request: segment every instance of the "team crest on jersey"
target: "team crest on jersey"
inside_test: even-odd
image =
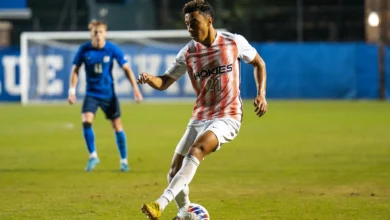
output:
[[[103,61],[104,62],[106,63],[110,61],[110,57],[108,56],[104,56]]]

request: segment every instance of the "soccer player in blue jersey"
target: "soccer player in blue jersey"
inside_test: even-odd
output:
[[[84,64],[85,68],[87,85],[86,86],[86,94],[82,106],[82,115],[83,133],[86,145],[89,153],[89,159],[85,171],[92,171],[99,162],[95,144],[95,136],[92,128],[92,124],[97,110],[100,107],[105,114],[106,118],[111,121],[115,134],[116,141],[120,156],[120,167],[121,171],[128,171],[129,169],[127,158],[126,136],[120,118],[120,105],[114,89],[114,82],[112,73],[114,58],[122,68],[133,87],[135,101],[140,102],[143,98],[138,86],[136,80],[132,71],[128,64],[123,52],[114,44],[106,40],[107,29],[107,25],[100,21],[94,21],[89,24],[89,28],[91,36],[91,41],[82,44],[79,49],[74,58],[72,71],[71,69],[69,95],[68,100],[70,104],[74,104],[76,100],[76,88],[80,66]]]

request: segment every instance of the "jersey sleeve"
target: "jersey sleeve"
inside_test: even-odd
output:
[[[73,62],[73,64],[77,66],[81,66],[82,62],[83,62],[82,55],[84,48],[83,44],[82,46],[80,46],[74,57]]]
[[[182,48],[178,54],[176,55],[175,59],[171,65],[166,71],[165,74],[176,80],[177,80],[186,73],[187,69],[187,63],[186,65],[185,55],[187,50],[187,46],[183,48]]]
[[[248,41],[241,35],[236,34],[235,36],[235,40],[237,44],[239,52],[239,58],[243,60],[246,63],[252,62],[257,53],[256,49],[250,45]]]
[[[122,67],[127,61],[127,60],[124,54],[121,49],[117,46],[114,46],[114,57],[117,61],[120,67]]]

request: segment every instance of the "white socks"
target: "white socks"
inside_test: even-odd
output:
[[[189,184],[193,178],[199,165],[199,160],[195,157],[191,155],[188,155],[184,158],[182,167],[172,180],[169,185],[164,191],[160,198],[155,201],[160,204],[160,210],[164,210],[167,205],[184,189],[186,188],[188,189]],[[187,199],[188,197],[188,192],[187,194]],[[185,192],[182,193],[185,195]],[[187,201],[182,201],[185,202]]]
[[[124,159],[120,159],[120,164],[126,164],[127,165],[128,164],[128,160],[126,158]]]
[[[187,184],[183,189],[183,190],[178,193],[174,199],[177,205],[178,209],[179,209],[186,206],[190,204],[189,195],[189,188]],[[173,178],[168,173],[168,183],[172,183],[171,182]]]
[[[89,158],[98,158],[97,152],[95,151],[93,152],[89,155]]]

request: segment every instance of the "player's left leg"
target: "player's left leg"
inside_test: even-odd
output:
[[[175,197],[181,190],[191,182],[195,174],[201,160],[211,153],[217,150],[221,145],[234,139],[238,133],[240,126],[240,122],[230,119],[217,119],[206,125],[204,133],[199,136],[191,147],[188,155],[184,158],[182,167],[181,168],[159,199],[152,203],[143,205],[142,210],[149,218],[158,219],[161,215],[161,213],[165,208]]]
[[[127,157],[127,146],[126,135],[123,128],[120,116],[121,115],[120,108],[119,99],[118,101],[117,97],[113,97],[112,99],[108,100],[103,104],[102,103],[101,107],[105,114],[107,119],[110,120],[114,131],[116,142],[117,147],[120,155],[120,167],[121,171],[125,172],[129,171],[129,167]]]

